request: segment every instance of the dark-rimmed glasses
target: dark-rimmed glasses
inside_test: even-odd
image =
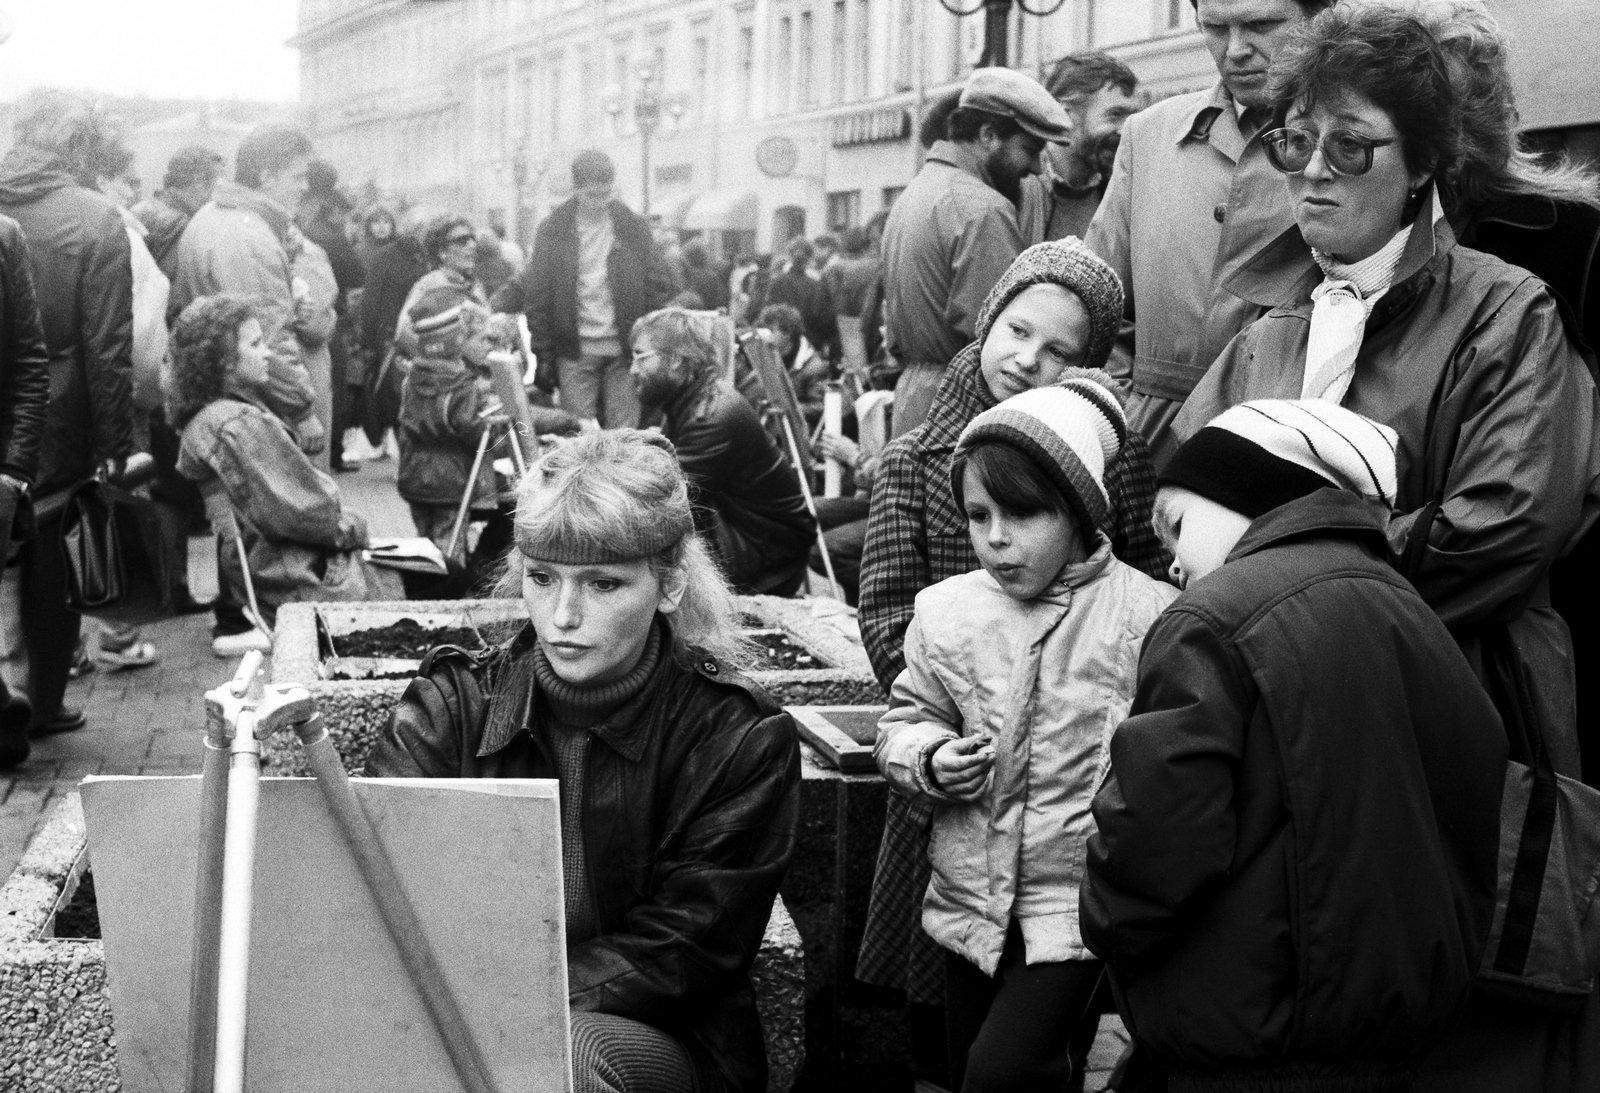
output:
[[[1328,167],[1335,175],[1358,176],[1367,173],[1373,165],[1374,149],[1395,143],[1396,138],[1371,138],[1346,129],[1335,129],[1319,136],[1316,132],[1301,128],[1283,127],[1262,134],[1261,139],[1267,159],[1275,169],[1288,174],[1298,174],[1304,171],[1319,148]]]

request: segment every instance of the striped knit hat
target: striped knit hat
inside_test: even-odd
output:
[[[1055,284],[1075,294],[1086,309],[1090,321],[1088,335],[1081,364],[1088,368],[1103,368],[1109,357],[1123,317],[1125,293],[1116,273],[1077,238],[1068,237],[1034,245],[1021,253],[991,289],[980,311],[975,328],[975,340],[980,344],[986,340],[991,326],[1009,303],[1025,289],[1037,284]]]
[[[1322,488],[1336,487],[1382,503],[1392,510],[1396,507],[1397,476],[1396,463],[1397,433],[1389,427],[1322,398],[1293,400],[1257,400],[1237,405],[1216,417],[1178,449],[1158,478],[1158,485],[1184,487],[1252,520],[1281,505]]]
[[[971,448],[983,441],[1001,442],[1017,449],[1044,470],[1085,524],[1105,531],[1110,521],[1110,501],[1104,483],[1105,468],[1116,458],[1127,432],[1119,401],[1107,386],[1095,379],[1079,375],[1054,385],[1023,392],[974,417],[960,436],[951,464],[953,495],[961,497],[961,481]]]

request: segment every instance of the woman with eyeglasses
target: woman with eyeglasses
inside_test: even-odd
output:
[[[436,218],[427,225],[422,236],[423,249],[434,267],[415,282],[399,313],[395,334],[395,346],[398,353],[409,359],[416,358],[418,342],[409,317],[410,309],[429,291],[442,287],[462,292],[477,303],[487,306],[487,298],[476,279],[477,251],[477,235],[470,221],[458,215],[444,215]]]
[[[1546,168],[1514,153],[1514,105],[1473,94],[1472,76],[1446,43],[1442,8],[1483,13],[1477,4],[1443,5],[1347,0],[1315,18],[1273,66],[1278,122],[1263,138],[1270,161],[1284,174],[1298,223],[1226,284],[1228,291],[1272,309],[1235,338],[1191,395],[1176,423],[1183,438],[1232,405],[1263,397],[1325,397],[1392,426],[1399,433],[1400,500],[1388,533],[1403,569],[1452,630],[1507,713],[1513,673],[1523,675],[1531,692],[1531,719],[1562,773],[1578,776],[1572,645],[1549,597],[1550,565],[1569,550],[1600,509],[1600,406],[1590,372],[1552,291],[1535,275],[1457,242],[1450,219],[1487,194],[1536,193],[1548,185],[1600,205],[1593,179],[1566,167]],[[1498,128],[1503,138],[1498,157],[1485,147],[1480,134]],[[1309,268],[1302,257],[1308,244],[1316,264]]]

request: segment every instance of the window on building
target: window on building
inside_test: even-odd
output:
[[[881,195],[882,199],[881,208],[885,210],[889,209],[904,190],[905,186],[891,186],[882,188]]]
[[[1192,18],[1193,9],[1188,0],[1161,0],[1164,9],[1164,18],[1163,27],[1167,30],[1187,29],[1195,24]]]
[[[812,11],[802,11],[799,16],[798,30],[799,104],[802,109],[816,105],[817,100],[816,77],[815,36],[814,19]]]
[[[864,99],[869,95],[871,86],[870,75],[873,36],[874,32],[871,5],[871,0],[857,0],[852,64],[853,92],[856,99]]]
[[[547,149],[560,145],[562,137],[565,107],[565,98],[564,93],[566,61],[565,53],[552,54],[548,62],[546,81],[547,91],[546,96],[547,100],[543,107],[544,116],[548,118]]]
[[[755,57],[754,28],[750,25],[742,25],[737,30],[736,58],[737,66],[736,108],[741,118],[748,118],[751,113],[751,103],[754,91],[754,69]]]
[[[915,5],[919,0],[899,0],[895,35],[897,43],[896,50],[897,63],[894,78],[896,90],[910,90],[914,83],[914,68],[917,49]]]
[[[626,39],[613,40],[612,73],[617,99],[616,105],[620,106],[621,111],[618,117],[618,124],[623,126],[632,115],[633,80],[630,66],[631,60],[631,42]]]
[[[692,65],[691,88],[692,101],[689,105],[692,117],[702,123],[711,116],[711,84],[710,31],[708,22],[703,21],[695,26],[695,35],[692,42],[691,61]]]
[[[851,52],[848,46],[849,33],[847,0],[835,0],[832,10],[830,68],[831,66],[831,82],[830,91],[833,102],[845,102],[849,92],[848,63]]]
[[[829,230],[837,232],[856,225],[860,220],[861,193],[858,189],[827,194],[827,225]]]
[[[772,101],[776,112],[783,113],[790,109],[794,59],[794,27],[792,17],[785,15],[779,19],[776,47],[771,66],[772,90]]]
[[[579,92],[571,97],[573,111],[575,115],[566,131],[576,133],[588,133],[594,130],[598,120],[595,113],[599,98],[591,90],[598,81],[598,74],[593,69],[593,54],[589,44],[581,44],[576,47],[574,67],[574,75]]]

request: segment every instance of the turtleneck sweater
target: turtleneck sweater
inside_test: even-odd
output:
[[[589,686],[562,681],[545,655],[541,645],[535,644],[533,661],[540,707],[556,767],[560,794],[560,817],[566,934],[568,945],[588,940],[597,934],[598,923],[588,876],[582,824],[586,758],[591,742],[591,729],[599,725],[643,691],[661,656],[659,627],[653,627],[640,660],[626,675],[612,682]]]

